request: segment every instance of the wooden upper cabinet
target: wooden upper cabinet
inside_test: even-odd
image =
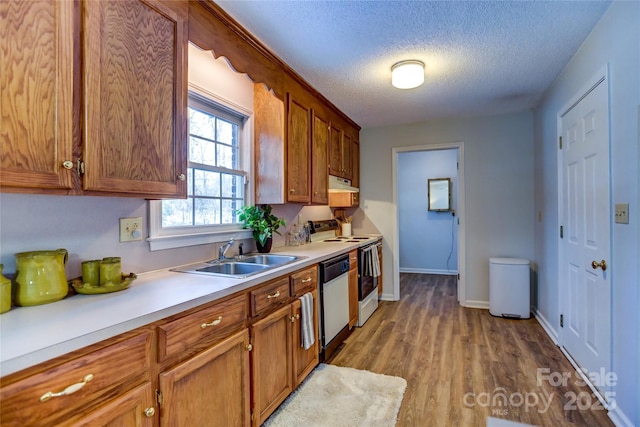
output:
[[[354,138],[351,144],[351,152],[352,186],[359,188],[360,184],[360,154],[359,141]]]
[[[329,174],[336,176],[343,176],[342,153],[342,131],[338,127],[331,123],[330,132],[329,155]]]
[[[314,110],[313,115],[313,125],[311,155],[311,183],[312,187],[311,194],[311,202],[315,204],[328,204],[328,153],[330,133],[330,126],[329,122],[321,117]]]
[[[83,185],[85,191],[113,192],[150,197],[167,197],[186,196],[186,182],[187,142],[186,137],[187,86],[186,63],[188,36],[188,6],[186,2],[171,2],[144,0],[129,1],[85,1],[82,9],[84,98],[83,139],[83,154],[86,167]]]
[[[254,87],[254,144],[255,166],[255,204],[281,204],[286,202],[285,185],[285,107],[284,102],[267,89],[265,85],[256,83]]]
[[[352,158],[351,154],[352,146],[352,138],[345,132],[343,132],[342,141],[341,140],[342,150],[342,163],[343,177],[347,179],[352,179]]]
[[[70,191],[73,185],[73,171],[63,168],[64,161],[69,161],[68,166],[73,169],[73,120],[74,38],[78,27],[74,23],[74,1],[31,1],[1,0],[0,5],[0,143],[0,185],[4,189],[19,189],[47,189],[63,193]]]
[[[311,124],[311,109],[296,99],[289,92],[288,97],[287,168],[287,186],[288,190],[287,201],[307,203],[311,202],[310,191],[310,146]]]

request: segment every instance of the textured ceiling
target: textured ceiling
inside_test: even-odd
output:
[[[611,3],[600,1],[298,1],[236,1],[215,1],[226,11],[335,105],[363,127],[368,127],[415,122],[444,117],[499,114],[524,110],[536,106],[542,95],[562,70]],[[399,90],[390,85],[391,66],[399,60],[418,59],[426,64],[426,83],[417,89]]]

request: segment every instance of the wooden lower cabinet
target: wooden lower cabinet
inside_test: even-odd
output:
[[[47,363],[2,378],[0,422],[1,426],[121,426],[125,427],[242,426],[260,426],[319,363],[317,266],[310,266],[214,303],[209,304],[120,335]],[[313,297],[313,326],[317,340],[308,350],[303,348],[301,335],[302,317],[300,296],[308,293]],[[73,388],[74,392],[66,394],[60,391]]]
[[[382,295],[383,289],[383,255],[382,242],[378,247],[378,255],[380,267],[380,275],[378,278],[378,296]]]
[[[302,313],[300,300],[296,300],[292,303],[293,317],[294,318],[292,334],[293,332],[293,385],[294,389],[301,384],[308,375],[319,363],[319,341],[317,335],[315,342],[310,348],[305,350],[302,344]],[[313,303],[314,311],[317,311],[318,297],[318,290],[311,291],[313,298]],[[314,314],[313,324],[314,330],[318,331],[318,317]]]
[[[353,328],[358,322],[358,259],[357,250],[354,250],[349,253],[349,262],[350,268],[348,272],[349,296],[349,328]]]
[[[249,334],[247,329],[237,333],[182,363],[160,374],[159,379],[159,387],[162,397],[160,416],[160,426],[250,426],[250,420]]]
[[[79,422],[64,423],[58,424],[62,426],[93,427],[95,426],[112,427],[154,427],[157,414],[152,384],[148,382],[118,397],[113,399],[88,415],[82,418]]]
[[[260,426],[268,417],[293,390],[292,371],[292,315],[292,304],[288,304],[262,319],[254,323],[251,327],[251,341],[253,346],[252,357],[253,417],[253,426]]]

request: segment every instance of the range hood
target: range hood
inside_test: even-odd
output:
[[[329,175],[328,190],[329,193],[359,193],[359,188],[351,186],[351,180],[345,179],[340,177]]]

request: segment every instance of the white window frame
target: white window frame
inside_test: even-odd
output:
[[[225,224],[204,226],[162,227],[162,200],[149,200],[149,243],[151,251],[214,243],[228,240],[232,238],[239,239],[252,238],[251,230],[243,229],[241,224]],[[239,153],[240,169],[246,171],[245,200],[245,205],[253,205],[253,178],[252,174],[253,168],[253,112],[239,105],[224,99],[197,85],[189,83],[189,92],[209,100],[236,115],[242,115],[245,119],[241,129]]]

